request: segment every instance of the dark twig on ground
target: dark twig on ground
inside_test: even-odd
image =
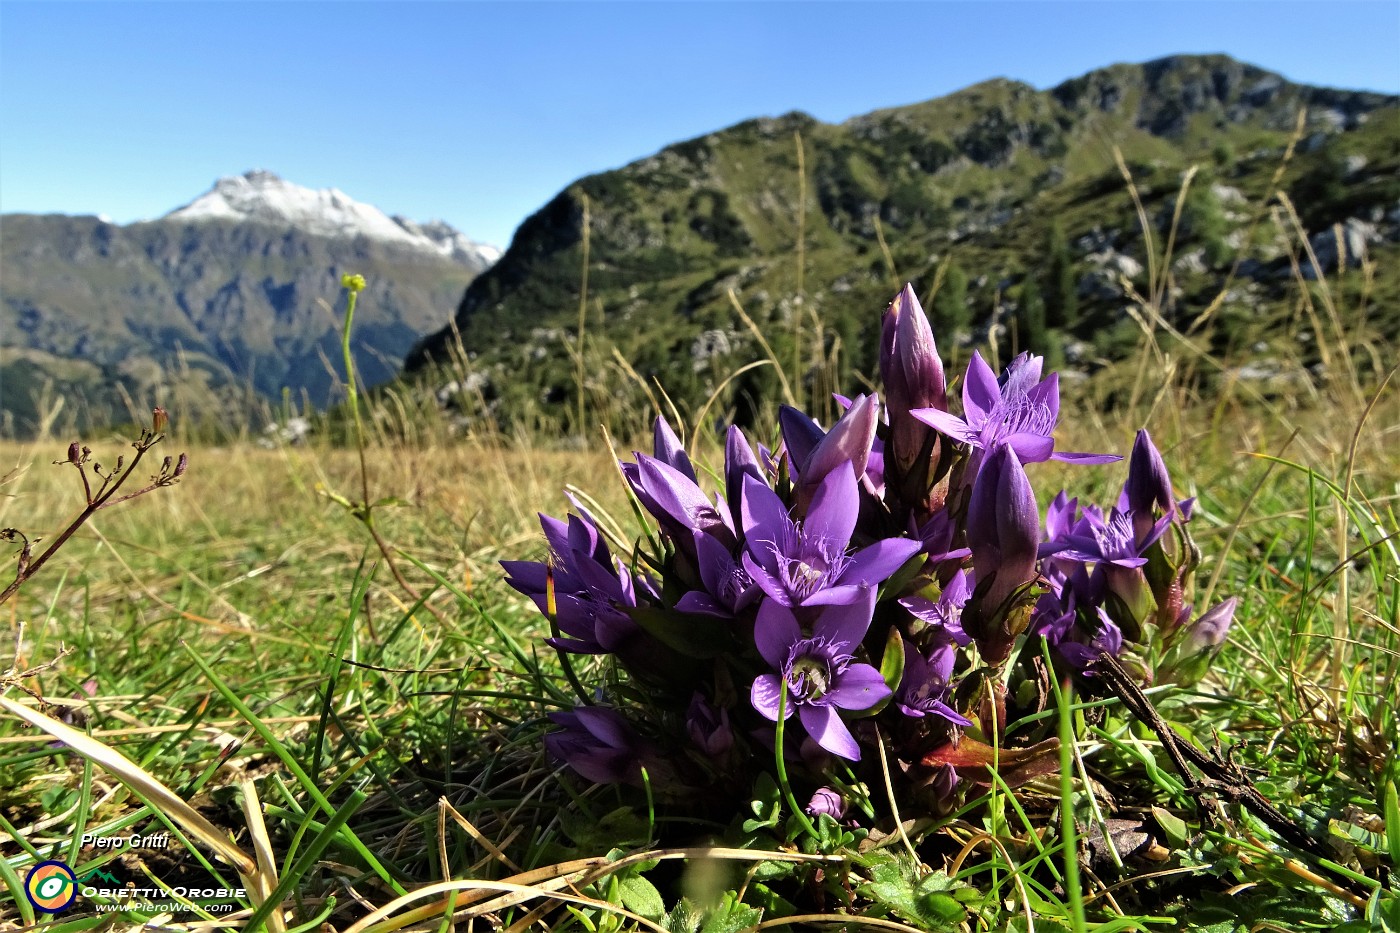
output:
[[[1291,846],[1324,862],[1320,867],[1334,877],[1342,888],[1364,899],[1372,893],[1354,879],[1328,868],[1326,863],[1335,856],[1302,827],[1286,816],[1261,794],[1230,752],[1222,750],[1217,739],[1209,754],[1181,738],[1162,717],[1130,675],[1111,654],[1101,653],[1087,670],[1110,689],[1133,715],[1152,729],[1190,793],[1197,798],[1207,816],[1213,815],[1205,807],[1205,799],[1212,796],[1240,804],[1256,816]],[[1200,770],[1198,775],[1188,765]]]

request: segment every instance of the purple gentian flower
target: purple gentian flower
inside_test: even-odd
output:
[[[734,738],[727,710],[723,709],[715,710],[705,699],[701,693],[695,692],[687,711],[686,725],[689,736],[699,749],[709,758],[717,760],[726,756],[733,746]]]
[[[549,753],[589,781],[600,784],[626,783],[641,784],[642,759],[649,751],[626,718],[616,710],[600,706],[581,706],[570,712],[556,712],[548,714],[548,718],[563,729],[545,734],[544,744]]]
[[[1172,515],[1166,515],[1150,525],[1145,538],[1139,538],[1135,529],[1135,515],[1114,507],[1106,520],[1097,506],[1085,506],[1081,519],[1070,534],[1064,538],[1067,547],[1056,554],[1056,559],[1097,563],[1096,574],[1101,576],[1109,589],[1119,598],[1128,616],[1118,613],[1119,620],[1128,630],[1133,639],[1140,638],[1140,626],[1152,613],[1151,593],[1142,567],[1148,563],[1144,552],[1156,542],[1172,523]]]
[[[973,446],[978,464],[991,450],[1003,444],[1011,445],[1021,463],[1041,462],[1050,459],[1091,464],[1111,463],[1123,458],[1118,456],[1081,453],[1055,453],[1053,433],[1059,414],[1058,373],[1040,381],[1042,358],[1023,353],[1014,359],[999,381],[977,350],[966,371],[963,389],[963,416],[959,417],[932,407],[911,411],[914,417],[953,439]]]
[[[549,614],[549,578],[553,578],[555,620],[565,637],[546,639],[551,645],[571,652],[594,654],[617,652],[642,632],[625,610],[637,605],[635,580],[625,566],[611,556],[598,530],[587,520],[571,515],[566,524],[542,514],[541,523],[552,550],[550,562],[502,561],[508,584],[531,599],[542,614]]]
[[[955,644],[966,647],[971,640],[964,630],[961,621],[962,609],[973,591],[966,570],[959,570],[943,586],[936,601],[920,596],[910,596],[899,601],[915,617],[929,624],[933,631],[935,640],[939,644]]]
[[[905,642],[905,665],[900,685],[895,697],[895,704],[905,715],[917,718],[937,716],[955,725],[965,727],[972,726],[971,722],[946,703],[950,688],[949,682],[956,659],[956,650],[950,642],[936,647],[926,655],[920,654],[911,643]]]
[[[807,733],[827,752],[852,760],[860,760],[860,749],[837,710],[867,710],[892,694],[878,670],[868,664],[855,661],[854,656],[870,624],[875,602],[875,592],[867,587],[864,597],[850,604],[825,607],[813,627],[811,637],[805,636],[792,610],[774,600],[766,600],[760,607],[755,627],[755,642],[763,658],[777,673],[760,674],[751,686],[751,703],[758,712],[770,720],[777,721],[782,687],[785,681],[788,693],[785,714],[790,716],[795,708]]]
[[[846,554],[857,521],[859,497],[855,474],[843,463],[843,468],[831,470],[817,487],[804,520],[793,522],[777,493],[752,477],[745,477],[742,524],[745,538],[744,568],[764,593],[784,606],[823,605],[853,602],[885,580],[922,549],[921,542],[900,538],[885,538],[851,555]]]
[[[931,787],[938,799],[946,802],[952,797],[960,780],[954,766],[945,763],[939,766],[935,775],[931,782]]]
[[[761,595],[761,591],[741,562],[736,561],[728,549],[713,537],[698,531],[693,535],[700,577],[705,589],[688,591],[676,603],[674,608],[681,612],[731,618],[749,606]]]
[[[1082,637],[1082,631],[1078,627],[1071,629],[1070,636],[1059,642],[1055,647],[1066,662],[1075,668],[1082,671],[1103,653],[1117,657],[1122,650],[1123,638],[1120,628],[1100,612],[1098,620],[1100,624],[1098,631],[1089,639],[1088,645],[1077,639]]]
[[[1127,478],[1123,488],[1121,508],[1132,513],[1135,532],[1140,539],[1145,537],[1152,531],[1154,508],[1160,509],[1163,514],[1171,515],[1177,510],[1167,467],[1145,428],[1137,432],[1130,458]]]
[[[949,509],[939,509],[923,525],[914,527],[914,515],[910,517],[911,536],[918,538],[922,543],[930,561],[936,565],[948,562],[956,562],[960,565],[971,553],[967,547],[952,548],[952,544],[959,529]]]
[[[815,792],[805,809],[810,816],[817,817],[826,814],[839,822],[844,816],[847,808],[842,795],[831,787],[822,787]]]
[[[1171,522],[1170,514],[1153,523],[1149,521],[1144,538],[1135,531],[1138,524],[1136,513],[1114,507],[1106,519],[1096,506],[1085,506],[1082,519],[1061,540],[1066,546],[1055,555],[1063,559],[1109,564],[1123,568],[1139,568],[1148,562],[1141,554],[1161,537]]]

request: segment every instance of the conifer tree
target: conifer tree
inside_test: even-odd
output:
[[[1067,238],[1061,223],[1057,219],[1052,225],[1049,233],[1046,252],[1048,263],[1047,273],[1048,293],[1045,299],[1045,319],[1049,327],[1061,330],[1072,330],[1079,324],[1079,314],[1076,276]]]
[[[970,314],[967,303],[967,276],[956,264],[950,263],[939,288],[933,299],[931,322],[937,340],[944,341],[951,348],[955,339],[967,333],[970,327]]]

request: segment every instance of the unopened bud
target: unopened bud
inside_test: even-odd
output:
[[[812,816],[827,815],[838,821],[845,815],[846,805],[839,792],[829,787],[822,787],[814,793],[806,808],[807,813]]]
[[[77,465],[81,462],[82,451],[78,442],[75,441],[69,445],[67,456],[67,462]]]
[[[166,456],[163,460],[161,468],[161,474],[167,474],[170,472],[173,462],[174,462],[172,456]]]
[[[179,457],[172,475],[177,478],[181,476],[186,471],[188,464],[188,457],[186,453],[181,453]]]
[[[348,273],[341,276],[341,286],[353,294],[364,290],[366,283],[364,276],[357,274],[350,274]]]
[[[153,408],[152,427],[152,433],[159,434],[164,430],[168,423],[168,415],[166,411],[160,407]]]

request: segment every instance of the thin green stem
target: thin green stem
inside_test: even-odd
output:
[[[797,802],[791,790],[787,775],[784,756],[784,742],[785,720],[787,709],[788,687],[786,677],[781,677],[781,681],[778,714],[775,736],[775,756],[776,770],[780,788],[788,805],[805,829],[814,838],[818,837],[816,828]]]

